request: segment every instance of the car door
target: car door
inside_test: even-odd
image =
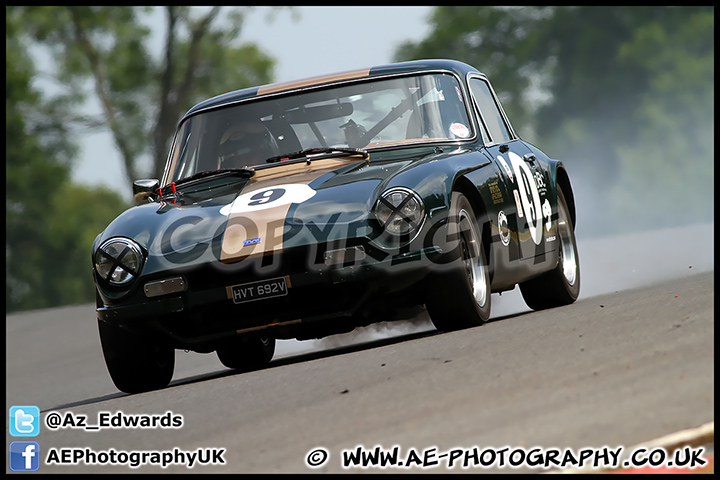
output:
[[[483,134],[486,152],[501,173],[501,193],[506,200],[497,213],[498,236],[502,247],[507,249],[507,254],[500,257],[506,261],[515,278],[528,276],[536,271],[534,265],[543,262],[545,255],[544,233],[551,219],[550,203],[547,198],[547,175],[543,167],[527,145],[516,136],[505,116],[489,83],[483,76],[472,76],[467,80],[484,130]]]

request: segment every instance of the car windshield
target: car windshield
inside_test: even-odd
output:
[[[265,165],[267,159],[308,149],[353,148],[367,148],[437,141],[466,140],[474,136],[457,79],[453,75],[437,73],[413,76],[396,77],[358,83],[348,83],[329,88],[309,90],[244,102],[192,115],[180,125],[172,150],[165,183],[177,181],[203,172]]]

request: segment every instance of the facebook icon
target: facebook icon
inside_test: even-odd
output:
[[[11,471],[20,472],[25,472],[36,471],[39,469],[40,459],[40,448],[38,443],[33,441],[15,441],[10,443],[9,452],[9,466]]]

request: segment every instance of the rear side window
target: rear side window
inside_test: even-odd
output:
[[[473,95],[481,115],[482,119],[490,134],[492,143],[501,143],[509,141],[513,138],[504,120],[488,84],[484,80],[477,78],[472,78],[469,83]]]

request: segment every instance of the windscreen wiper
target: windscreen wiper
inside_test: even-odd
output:
[[[209,177],[221,176],[233,174],[249,177],[253,176],[255,173],[254,169],[247,167],[241,168],[233,168],[204,171],[199,172],[193,175],[176,181],[175,184],[178,185]]]
[[[301,150],[296,152],[275,156],[267,159],[266,163],[275,163],[283,161],[296,160],[301,158],[306,159],[309,161],[328,158],[335,158],[339,157],[360,155],[366,159],[369,155],[367,151],[363,149],[357,148],[331,147],[315,147]],[[309,155],[315,155],[310,158]]]
[[[251,178],[255,173],[254,169],[249,167],[239,168],[223,169],[207,171],[202,171],[188,177],[185,177],[169,184],[159,189],[158,192],[161,198],[166,196],[182,194],[176,190],[181,185],[185,187],[191,186],[195,183],[204,181],[206,179],[213,177],[236,176],[244,178]]]

